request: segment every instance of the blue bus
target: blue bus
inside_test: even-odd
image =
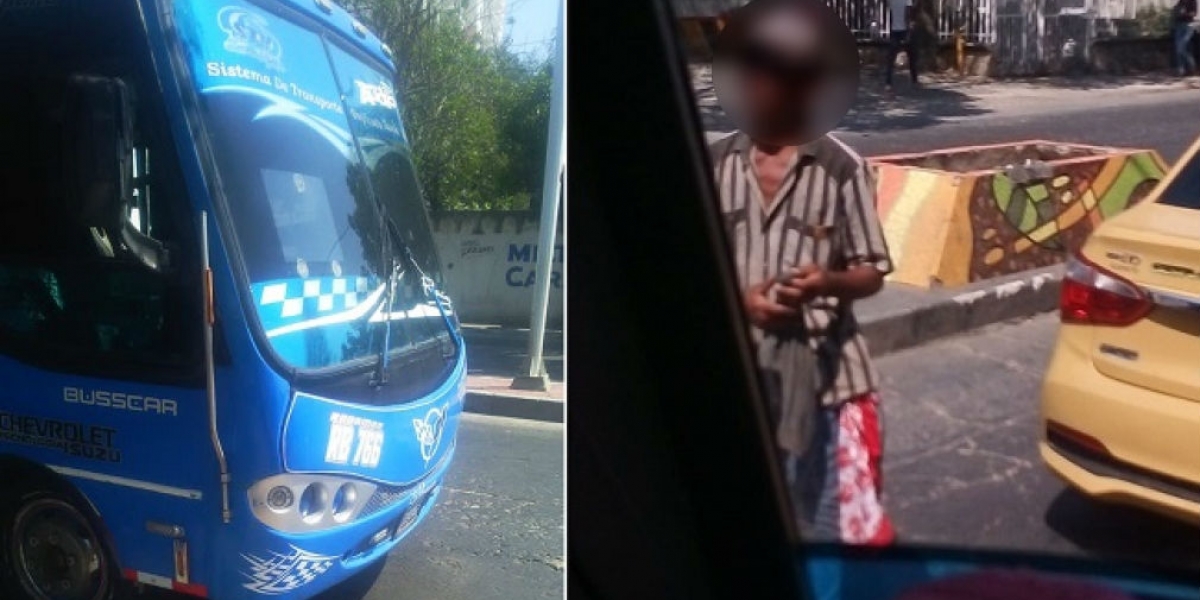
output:
[[[0,269],[0,598],[7,600],[105,600],[132,581],[219,600],[311,597],[381,559],[425,517],[436,498],[454,450],[465,387],[465,355],[459,323],[446,293],[394,88],[392,52],[350,15],[327,0],[26,0],[0,3],[0,82]]]

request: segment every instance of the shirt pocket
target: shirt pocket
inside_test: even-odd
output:
[[[805,219],[798,217],[789,217],[783,232],[783,240],[784,262],[797,266],[812,264],[828,269],[838,260],[837,250],[840,246],[840,233],[832,216],[828,218],[816,219]]]

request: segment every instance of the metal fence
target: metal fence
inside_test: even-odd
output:
[[[956,30],[961,28],[965,40],[969,43],[990,45],[996,41],[996,11],[992,0],[951,0],[941,2],[938,18],[938,33],[940,38],[944,40],[952,39]]]
[[[968,43],[991,44],[996,40],[994,0],[940,0],[937,14],[939,39],[946,41],[953,39],[956,29],[962,28],[964,38]],[[892,19],[887,0],[826,0],[827,4],[839,15],[859,40],[885,40],[889,37]]]

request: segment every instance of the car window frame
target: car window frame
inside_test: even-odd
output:
[[[646,3],[573,5],[568,15],[571,44],[568,73],[586,73],[587,77],[568,77],[568,156],[572,158],[568,182],[568,232],[573,246],[597,250],[571,253],[567,259],[590,275],[576,279],[567,291],[572,320],[590,324],[567,337],[568,352],[579,351],[571,365],[572,408],[568,426],[569,491],[569,586],[573,593],[610,597],[644,597],[644,581],[688,583],[712,597],[799,597],[804,575],[796,569],[795,552],[799,541],[752,358],[749,337],[716,198],[712,167],[695,102],[686,81],[683,48],[670,5],[658,0]],[[661,568],[622,561],[619,555],[635,556],[656,544],[650,532],[622,531],[628,524],[607,517],[618,509],[632,518],[680,506],[687,509],[673,524],[645,523],[677,541]],[[698,597],[657,587],[655,597]],[[605,504],[608,488],[620,486],[616,506]],[[622,44],[612,44],[608,32],[622,30]],[[629,468],[629,451],[642,458],[636,468]],[[607,576],[620,569],[620,581]]]

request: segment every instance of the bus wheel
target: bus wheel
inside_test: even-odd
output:
[[[5,599],[28,600],[109,600],[113,591],[113,569],[92,523],[65,495],[45,490],[38,490],[14,495],[0,507],[0,560],[0,589]]]

